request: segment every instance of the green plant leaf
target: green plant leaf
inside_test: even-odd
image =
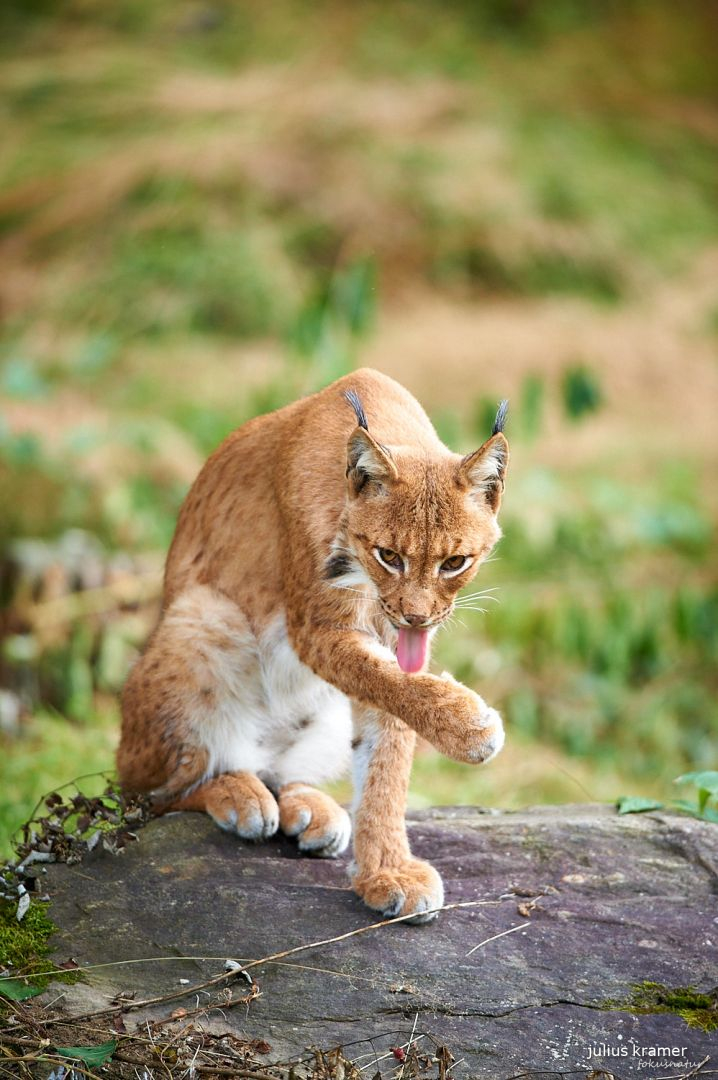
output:
[[[701,808],[697,803],[693,803],[686,800],[674,800],[672,805],[677,809],[697,819],[711,822],[718,823],[718,811],[709,807]]]
[[[14,979],[5,979],[0,981],[0,995],[15,1001],[22,1001],[38,995],[42,992],[42,988],[28,985],[20,980]]]
[[[638,813],[660,809],[664,806],[662,803],[649,798],[638,796],[620,796],[616,804],[619,814]]]
[[[691,772],[683,774],[675,779],[673,783],[680,784],[684,784],[688,783],[693,784],[700,789],[703,789],[709,792],[710,796],[718,796],[718,771],[712,771]]]
[[[570,420],[578,420],[600,408],[604,400],[598,376],[584,365],[577,365],[566,370],[563,375],[562,388],[564,409],[567,416]]]
[[[354,336],[360,336],[368,330],[374,314],[376,283],[376,276],[374,264],[370,258],[355,263],[336,275],[330,290],[330,298],[335,311],[344,321]]]
[[[55,1052],[63,1057],[80,1059],[87,1066],[102,1065],[110,1059],[115,1051],[117,1044],[117,1040],[112,1040],[92,1047],[55,1047]]]

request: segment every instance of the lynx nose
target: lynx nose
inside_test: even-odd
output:
[[[404,616],[405,621],[411,626],[422,626],[430,621],[430,616],[416,613],[405,613]]]

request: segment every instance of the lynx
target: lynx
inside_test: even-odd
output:
[[[431,638],[451,613],[457,592],[471,580],[501,534],[497,521],[508,458],[503,402],[490,439],[463,458],[444,447],[419,403],[397,383],[372,369],[361,369],[309,397],[251,421],[230,435],[207,461],[184,502],[166,564],[162,615],[125,685],[118,767],[124,788],[149,795],[157,811],[206,811],[221,828],[253,842],[269,838],[279,829],[307,853],[333,858],[346,850],[352,829],[348,812],[315,786],[341,775],[353,762],[353,888],[366,904],[386,915],[429,921],[443,902],[442,880],[432,865],[411,856],[404,817],[416,732],[448,756],[469,763],[486,762],[500,750],[504,739],[501,717],[476,694],[450,677],[427,672]]]

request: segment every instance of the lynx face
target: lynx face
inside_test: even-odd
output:
[[[378,601],[387,620],[398,632],[397,659],[403,671],[413,673],[423,669],[427,658],[430,632],[450,615],[457,592],[471,580],[501,534],[496,518],[499,507],[508,457],[508,446],[502,433],[496,433],[479,450],[463,459],[448,453],[444,457],[428,460],[401,448],[390,449],[377,443],[360,422],[348,442],[348,496],[342,552],[329,560],[328,577],[336,577],[338,585],[364,586]]]

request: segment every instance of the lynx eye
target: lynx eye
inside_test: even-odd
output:
[[[375,548],[375,554],[379,561],[388,568],[394,570],[403,570],[404,566],[403,560],[399,554],[392,549],[382,548]]]
[[[471,561],[469,557],[462,555],[456,555],[446,559],[441,565],[440,569],[442,573],[450,575],[455,575],[467,567]]]

